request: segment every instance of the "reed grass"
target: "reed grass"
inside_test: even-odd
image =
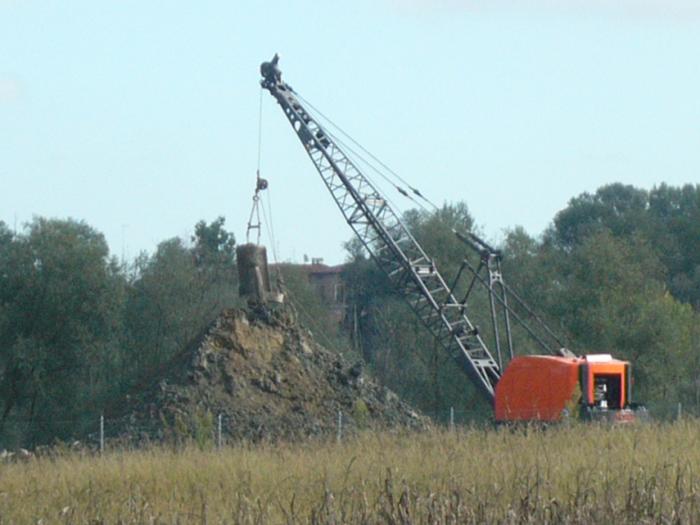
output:
[[[421,433],[365,433],[343,443],[327,442],[232,446],[213,451],[191,447],[179,450],[159,448],[136,451],[111,451],[102,455],[68,453],[0,466],[0,524],[31,523],[134,523],[242,523],[600,523],[700,523],[700,422],[684,421],[671,424],[649,424],[626,427],[578,425],[545,429],[467,429]]]

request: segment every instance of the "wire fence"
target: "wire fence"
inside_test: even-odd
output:
[[[50,440],[46,437],[53,432],[60,437],[52,439],[51,446],[86,449],[101,453],[112,448],[129,448],[158,443],[169,443],[173,444],[191,442],[204,446],[219,448],[242,441],[264,441],[276,437],[281,427],[272,424],[270,429],[263,422],[258,429],[251,426],[251,422],[220,412],[214,414],[206,413],[168,420],[161,416],[135,418],[126,416],[112,418],[100,415],[70,419],[52,418],[6,418],[4,432],[0,437],[0,450],[34,449],[43,447]],[[309,437],[329,439],[341,442],[363,429],[384,429],[408,427],[405,423],[397,420],[394,424],[359,420],[358,416],[350,411],[337,410],[327,417],[328,421],[321,421],[317,432]],[[454,429],[467,423],[473,412],[451,408],[438,412],[415,412],[422,421],[430,420],[429,426]],[[292,429],[291,433],[297,437],[302,434],[298,429]]]
[[[112,449],[138,448],[148,444],[180,444],[193,443],[203,447],[218,448],[241,442],[271,441],[278,437],[280,427],[270,428],[263,423],[255,430],[248,421],[220,412],[213,414],[208,412],[180,420],[167,420],[161,416],[145,417],[123,417],[109,418],[102,414],[88,418],[71,419],[49,418],[7,418],[0,439],[0,456],[10,450],[47,448],[47,435],[54,430],[60,439],[56,438],[48,445],[61,448],[72,448],[102,453]],[[475,417],[474,411],[453,406],[439,410],[424,410],[419,414],[430,419],[430,427],[454,431],[467,427],[493,427],[494,421],[489,417]],[[361,429],[390,428],[390,425],[374,426],[370,424],[358,424],[357,415],[347,411],[339,410],[323,421],[317,432],[307,437],[335,440],[339,443],[353,436]],[[700,408],[694,404],[685,405],[680,402],[667,401],[655,404],[649,409],[651,421],[670,421],[700,417]],[[299,440],[301,431],[293,435]],[[407,426],[397,422],[394,427]],[[67,427],[75,432],[66,432]]]

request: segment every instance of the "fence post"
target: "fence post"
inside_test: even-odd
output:
[[[337,442],[340,443],[342,439],[342,411],[338,411],[337,418]]]
[[[678,402],[677,409],[677,419],[680,420],[682,416],[682,403],[680,402]]]
[[[217,445],[218,449],[222,449],[222,414],[220,413],[218,414],[217,435]]]
[[[450,430],[453,431],[454,431],[455,427],[454,414],[454,408],[452,405],[450,408]]]
[[[100,416],[100,454],[104,453],[104,416],[102,413]]]

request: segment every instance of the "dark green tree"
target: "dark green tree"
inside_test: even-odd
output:
[[[192,250],[196,263],[198,267],[209,266],[222,266],[231,270],[235,268],[235,239],[233,234],[224,228],[225,218],[221,216],[209,224],[204,221],[199,221],[195,226],[195,232],[191,239],[194,245]]]
[[[16,437],[30,443],[75,431],[102,391],[116,360],[111,352],[119,325],[123,283],[115,262],[110,260],[107,246],[103,236],[84,223],[72,220],[52,220],[36,218],[27,226],[26,233],[11,237],[4,227],[0,235],[0,305],[2,328],[0,335],[0,389],[2,400],[0,419],[0,433],[7,438],[11,429]]]
[[[594,194],[584,193],[570,200],[568,206],[554,217],[554,228],[549,234],[551,240],[564,249],[571,249],[582,242],[587,236],[603,229],[607,229],[615,235],[624,237],[649,230],[648,209],[648,192],[631,186],[617,183],[604,186],[597,190]]]
[[[557,214],[552,227],[545,236],[545,241],[562,250],[571,250],[585,241],[587,237],[605,229],[617,238],[626,239],[636,237],[645,239],[666,269],[666,283],[672,294],[679,300],[692,304],[696,309],[700,308],[700,185],[686,185],[682,187],[673,187],[663,184],[648,191],[620,184],[612,184],[601,188],[593,194],[585,193],[572,199],[566,208]]]
[[[176,355],[215,318],[223,308],[241,305],[237,290],[238,284],[235,262],[235,241],[233,235],[224,229],[224,219],[220,217],[208,225],[202,220],[196,224],[191,246],[186,245],[180,238],[174,238],[160,243],[153,256],[142,255],[135,263],[134,278],[129,289],[124,336],[124,345],[130,356],[128,368],[123,372],[123,388],[128,388],[133,381],[146,377]]]

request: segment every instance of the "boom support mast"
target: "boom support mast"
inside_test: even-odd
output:
[[[379,267],[385,272],[395,289],[400,292],[419,318],[440,344],[468,375],[481,393],[491,402],[494,398],[494,388],[501,375],[499,363],[494,359],[472,320],[468,317],[464,302],[458,301],[435,265],[405,226],[387,201],[305,108],[292,88],[282,81],[276,54],[272,61],[261,64],[262,87],[268,90],[278,102],[347,222]]]

